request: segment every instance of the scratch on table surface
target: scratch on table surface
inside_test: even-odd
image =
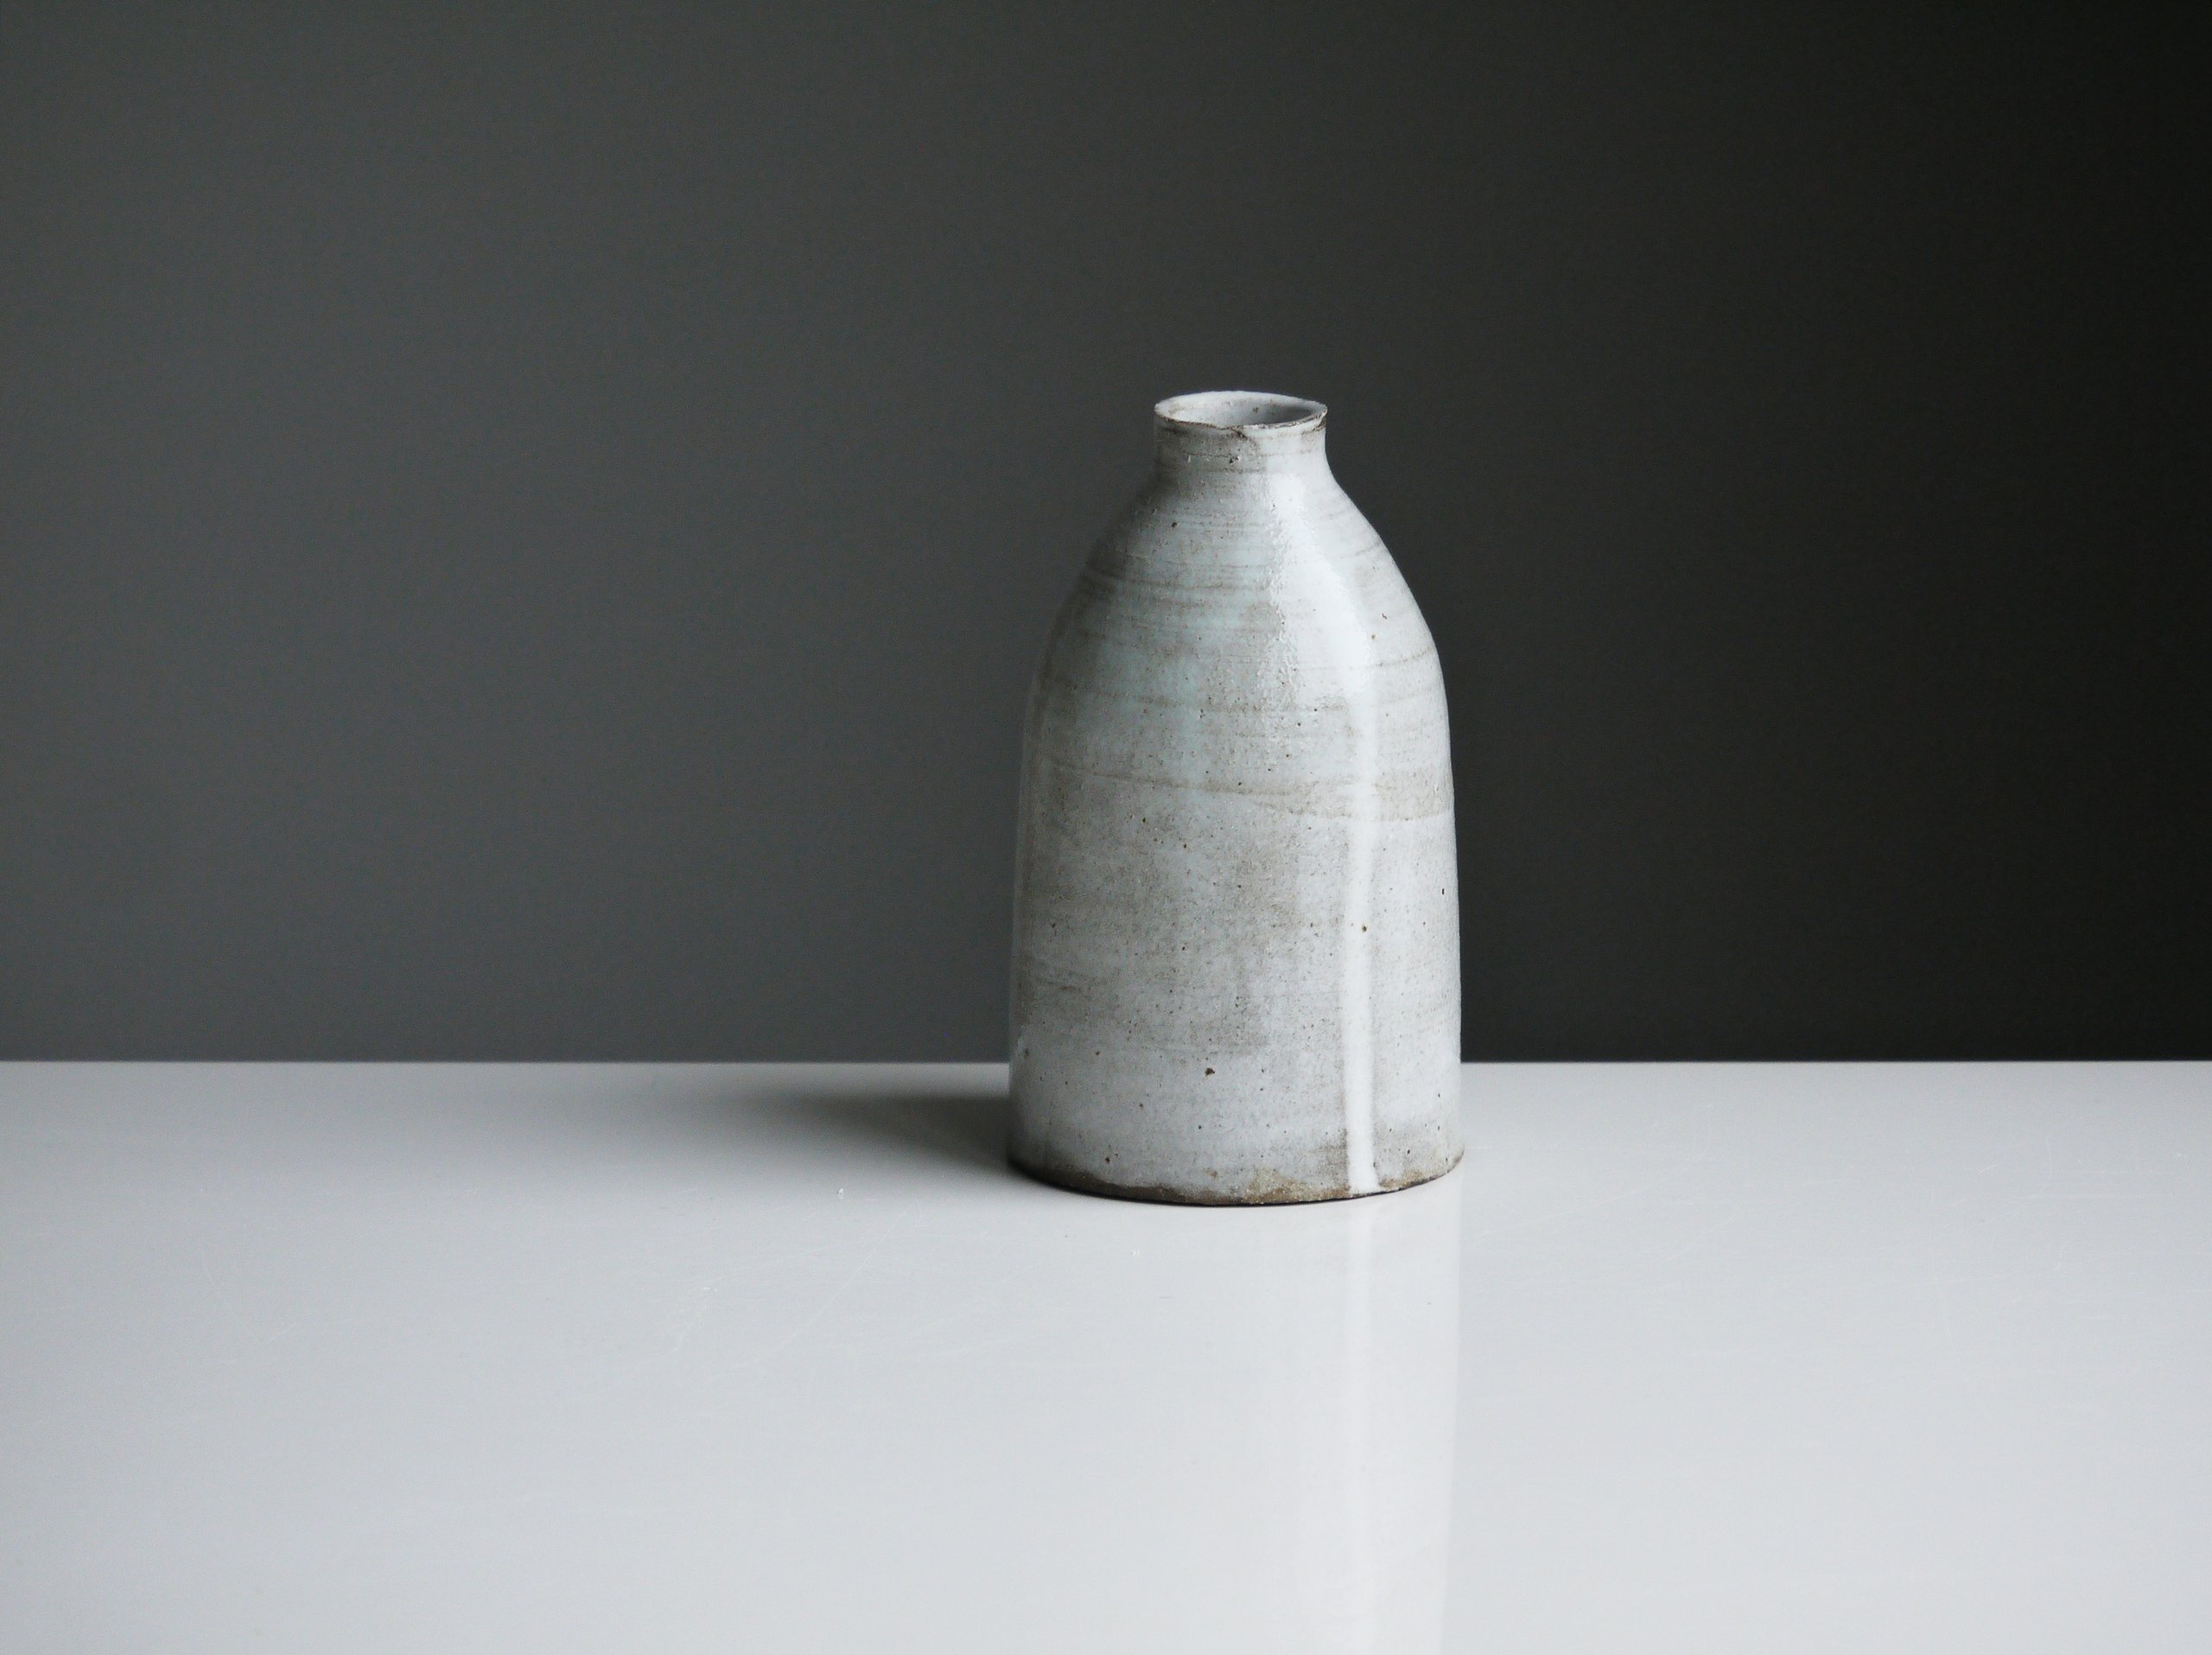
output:
[[[715,1294],[728,1278],[711,1278],[700,1283],[698,1300],[677,1335],[671,1351],[671,1371],[680,1374],[685,1349]]]
[[[739,1368],[758,1368],[801,1339],[839,1302],[871,1264],[885,1244],[915,1210],[912,1203],[893,1216],[855,1264],[801,1322],[765,1350],[736,1364]]]

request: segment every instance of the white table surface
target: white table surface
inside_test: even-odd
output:
[[[13,1066],[0,1069],[0,1648],[8,1651],[2201,1651],[2212,1647],[2212,1065],[1489,1066],[1466,1072],[1467,1164],[1436,1186],[1350,1204],[1238,1212],[1154,1207],[1060,1193],[1004,1169],[1002,1067]]]

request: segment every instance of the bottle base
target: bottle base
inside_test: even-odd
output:
[[[1082,1194],[1147,1204],[1226,1207],[1301,1205],[1356,1200],[1418,1187],[1447,1174],[1459,1165],[1465,1151],[1456,1148],[1447,1162],[1370,1190],[1355,1190],[1344,1184],[1325,1185],[1265,1175],[1236,1190],[1216,1187],[1119,1184],[1084,1169],[1034,1160],[1015,1153],[1007,1157],[1014,1169],[1041,1183]]]

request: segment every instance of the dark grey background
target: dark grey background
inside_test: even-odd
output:
[[[1902,8],[1885,22],[1700,6],[1462,8],[665,6],[8,7],[0,26],[0,1055],[976,1058],[999,1055],[1018,713],[1033,657],[1086,544],[1142,473],[1152,400],[1185,389],[1255,385],[1326,399],[1338,473],[1395,550],[1445,652],[1459,763],[1470,1054],[1506,1056],[2169,1054],[2212,1053],[2208,370],[2204,29],[2185,10]]]

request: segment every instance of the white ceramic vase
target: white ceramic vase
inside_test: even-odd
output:
[[[1019,831],[1011,1014],[1014,1160],[1048,1181],[1127,1197],[1224,1206],[1327,1200],[1394,1189],[1440,1175],[1459,1161],[1459,975],[1452,792],[1443,684],[1432,638],[1393,559],[1329,471],[1321,404],[1270,394],[1213,391],[1159,404],[1153,475],[1090,557],[1054,627],[1029,700]]]

